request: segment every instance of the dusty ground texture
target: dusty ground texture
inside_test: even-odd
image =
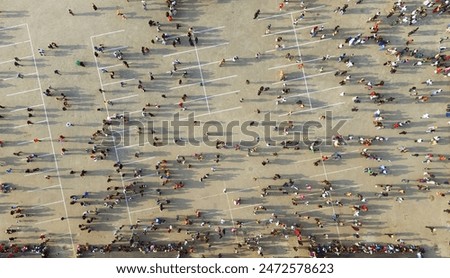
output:
[[[110,0],[97,2],[95,11],[88,1],[23,1],[3,0],[0,7],[0,106],[0,140],[1,182],[12,187],[11,192],[0,194],[0,242],[5,246],[47,243],[50,257],[76,257],[78,248],[80,256],[175,257],[177,252],[148,252],[151,246],[181,245],[189,257],[259,257],[308,257],[311,238],[321,245],[337,240],[348,246],[355,243],[408,244],[423,246],[428,257],[449,257],[449,170],[449,119],[444,116],[450,89],[448,77],[435,73],[435,54],[447,55],[448,37],[449,13],[432,12],[438,4],[428,8],[415,24],[397,23],[401,10],[387,17],[395,1],[303,1],[290,1],[280,10],[277,1],[178,0],[176,16],[169,22],[165,14],[169,9],[163,0],[148,1],[144,11],[141,1]],[[361,34],[367,39],[378,20],[378,36],[390,42],[383,50],[372,38],[363,44],[349,46],[345,39]],[[104,127],[102,120],[125,113],[128,123],[115,118],[102,135],[92,136]],[[172,125],[175,113],[190,124],[175,134]],[[423,6],[423,1],[406,1],[405,16]],[[405,50],[399,60],[386,49],[404,50],[407,46],[420,54],[415,57]],[[368,96],[372,91],[381,94],[381,99],[395,98],[378,105]],[[347,145],[331,146],[331,136],[341,134]],[[282,147],[282,140],[300,140],[299,149]],[[364,169],[369,167],[379,174],[381,164],[387,168],[387,175],[370,176]],[[384,128],[374,127],[374,112],[379,108]],[[249,154],[246,144],[235,150],[241,140],[252,141],[256,149]],[[316,138],[328,141],[312,152],[308,147]],[[374,140],[370,146],[360,144],[359,137],[371,139],[379,136],[386,140]],[[268,115],[280,129],[261,126]],[[190,26],[198,42],[191,46],[187,36]],[[167,45],[151,41],[168,33]],[[117,252],[131,245],[143,252]],[[298,245],[294,227],[301,231],[303,245]],[[102,255],[99,250],[109,244],[113,252]],[[93,49],[101,44],[106,48],[95,57]],[[353,63],[352,67],[337,58],[343,54]],[[181,62],[171,77],[172,62],[177,59]],[[398,63],[395,73],[390,73],[389,61]],[[148,24],[149,20],[160,22],[160,31]],[[200,144],[175,145],[179,143],[196,139]],[[384,85],[367,89],[369,80],[374,85],[384,80]],[[124,165],[119,173],[113,166],[118,160]],[[154,136],[167,143],[154,147]],[[324,196],[325,179],[333,186]],[[222,140],[227,147],[217,149],[214,142]],[[373,159],[368,159],[360,154],[365,147]],[[309,34],[315,25],[320,29],[316,37]],[[334,10],[349,4],[344,15]],[[368,207],[355,216],[355,206]],[[119,49],[123,54],[123,61],[113,56]],[[395,122],[411,122],[393,130]],[[430,144],[433,136],[441,136],[438,144]],[[182,110],[179,104],[183,93],[187,95]],[[294,126],[285,134],[284,129],[290,120]],[[330,156],[337,151],[343,159],[334,159]],[[294,137],[309,125],[309,132]],[[177,162],[177,155],[184,156],[185,163]],[[51,96],[42,94],[51,85]],[[430,163],[425,163],[427,154],[433,154]],[[164,223],[155,225],[155,218],[164,219]],[[425,102],[417,101],[420,96],[430,97]],[[182,44],[171,45],[178,36]],[[181,180],[185,187],[173,189]],[[9,228],[16,231],[12,234],[2,233]],[[408,91],[415,85],[417,96]],[[260,86],[269,88],[258,95]],[[441,62],[441,67],[449,67],[449,62]],[[280,70],[285,74],[285,80],[280,80]],[[368,22],[379,11],[379,18]],[[58,48],[47,48],[54,41]],[[164,203],[161,212],[157,199]],[[336,77],[336,71],[348,71]],[[79,197],[73,205],[71,196]],[[433,85],[423,84],[430,78]],[[346,84],[338,84],[348,76]],[[353,103],[357,95],[361,103]],[[149,53],[140,53],[143,46]],[[90,153],[95,144],[97,153]],[[37,49],[46,51],[42,57]],[[291,90],[283,95],[282,88]],[[140,80],[145,90],[138,88]],[[410,152],[400,152],[402,146]],[[27,256],[18,252],[12,256]],[[85,67],[75,64],[78,59]],[[233,202],[240,198],[240,206]]]

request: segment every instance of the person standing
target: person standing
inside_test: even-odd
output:
[[[97,7],[93,2],[92,4],[92,9],[93,7],[94,11],[97,11],[98,8]]]

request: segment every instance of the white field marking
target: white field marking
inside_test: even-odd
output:
[[[195,31],[193,33],[195,34],[206,33],[211,31],[225,28],[225,26],[219,26],[221,27],[216,27],[202,30],[198,31],[193,30]],[[177,36],[173,35],[175,36],[170,36],[165,39],[168,40],[173,38],[182,37],[187,37],[187,35]]]
[[[128,182],[134,180],[140,179],[146,177],[156,176],[156,174],[146,174],[148,175],[143,175],[139,177],[135,177],[127,179],[124,179],[124,182]]]
[[[128,202],[127,195],[125,192],[125,201],[127,209],[129,224],[133,224],[130,212],[130,208]],[[116,141],[114,136],[112,136],[114,152],[116,157],[116,161],[120,161],[120,158],[118,153],[118,149],[116,145]],[[107,100],[105,94],[102,94],[102,95],[107,116],[110,117],[109,108],[107,102]],[[101,75],[100,71],[97,70],[100,86],[102,90],[104,89],[106,84],[103,84]],[[125,185],[123,177],[121,175],[121,182],[123,190],[125,190]],[[98,58],[94,56],[94,60],[97,68],[99,68]],[[93,35],[90,37],[92,49],[94,49]],[[117,31],[108,33],[109,34],[116,33],[124,31],[125,30],[121,30]],[[125,82],[123,81],[119,81],[119,83],[121,82]],[[115,84],[114,81],[113,84]],[[103,35],[105,34],[100,34]]]
[[[109,100],[113,102],[114,102],[114,101],[126,99],[131,98],[133,98],[140,95],[136,94],[133,94],[135,95],[131,95],[118,98],[112,99]]]
[[[163,55],[163,57],[167,57],[181,54],[186,53],[192,52],[196,50],[194,49],[190,49],[192,50],[188,50],[180,52],[179,52]],[[216,45],[201,47],[203,48],[198,48],[198,50],[202,50],[206,49],[213,48],[224,45],[228,45],[230,43],[228,42],[224,42],[226,43],[221,43]]]
[[[27,24],[25,23],[22,24],[11,26],[0,28],[0,31],[3,31],[4,30],[16,28],[21,26],[25,26]]]
[[[29,108],[33,108],[43,106],[43,104],[37,104],[39,105],[35,105],[22,108],[15,109],[10,111],[11,112],[16,112],[26,110]]]
[[[45,173],[56,171],[56,169],[47,169],[49,170],[35,172],[33,173],[29,173],[24,175],[24,176],[28,176],[39,175]]]
[[[103,87],[115,84],[120,84],[118,83],[125,82],[123,83],[134,80],[136,79],[134,78],[131,79],[121,80],[120,81],[112,82],[104,84],[102,84]]]
[[[237,206],[234,208],[230,208],[229,210],[230,212],[236,210],[243,209],[251,207],[253,207],[257,206],[262,205],[262,203],[258,203],[256,204],[244,206],[240,206],[242,205]],[[234,224],[234,221],[233,222]]]
[[[58,185],[48,186],[49,187],[40,188],[33,190],[29,190],[25,192],[31,193],[29,192],[34,192],[42,190],[49,189],[57,187],[60,187],[59,183]]]
[[[19,77],[16,76],[12,77],[4,78],[3,81],[11,80],[15,79],[19,79],[17,78]],[[36,72],[34,73],[23,74],[24,78],[26,76],[30,76],[38,74]]]
[[[256,186],[248,188],[232,191],[227,190],[227,193],[231,194],[234,193],[245,191],[250,189],[259,188],[259,186]],[[222,193],[206,196],[196,199],[199,200],[215,197],[220,196],[225,194],[227,194],[222,192]]]
[[[12,96],[16,95],[23,94],[36,91],[39,90],[41,90],[41,88],[37,88],[29,90],[13,93],[5,95],[8,96]]]
[[[196,66],[190,66],[182,68],[178,68],[177,72],[182,71],[189,69],[198,68],[198,65],[194,65]],[[222,61],[220,59],[219,61],[215,61],[203,64],[201,64],[202,67],[205,66],[213,64],[218,64]],[[170,73],[170,71],[168,71],[165,73]]]
[[[325,180],[329,180],[328,177],[327,171],[326,170],[325,163],[322,163],[322,165],[324,173]],[[332,211],[333,209],[333,214],[336,215],[336,211],[335,211],[333,202],[332,201],[332,195],[330,190],[329,193],[330,191],[329,195],[331,203]],[[340,232],[338,223],[336,221],[336,228],[338,236],[339,242],[340,240]],[[320,152],[320,156],[322,157],[323,155],[321,151]]]
[[[228,76],[214,79],[208,80],[202,80],[203,88],[206,83],[211,83],[217,81],[233,78],[238,76],[236,75],[230,75],[232,76]],[[171,90],[178,89],[182,88],[196,85],[200,85],[201,84],[200,82],[196,82],[191,84],[183,85],[175,87],[169,88]]]
[[[292,79],[289,79],[284,81],[280,81],[272,83],[272,85],[280,84],[284,83],[288,83],[294,81],[302,80],[307,78],[311,78],[313,77],[325,75],[333,73],[334,72],[328,71],[330,72],[325,72],[312,75],[305,75],[301,77]]]
[[[25,124],[23,125],[13,127],[13,129],[21,128],[24,127],[29,126],[31,125]],[[34,122],[34,124],[38,124],[47,122],[47,120],[40,120],[42,121]]]
[[[237,91],[232,91],[224,93],[222,93],[214,95],[210,95],[207,97],[208,99],[221,96],[235,93],[239,93],[241,91],[239,90],[235,90]],[[188,103],[194,102],[205,99],[205,97],[200,97],[202,98],[198,98],[191,100],[189,100],[184,102],[185,104]],[[177,104],[179,103],[175,103],[173,104]]]
[[[134,164],[137,163],[145,161],[154,159],[156,157],[150,157],[148,158],[142,159],[134,161],[130,161],[122,163],[124,165]]]
[[[320,6],[309,8],[304,8],[303,10],[299,10],[287,13],[274,15],[273,16],[269,16],[264,18],[258,18],[259,21],[273,18],[278,17],[287,16],[285,15],[290,15],[301,12],[305,12],[314,10],[319,9],[324,7],[326,6],[322,5]]]
[[[137,210],[133,211],[130,211],[130,213],[137,213],[141,212],[146,211],[157,209],[159,209],[159,206],[154,206],[156,207],[152,207],[144,209]]]
[[[292,63],[290,64],[283,65],[277,66],[273,66],[275,67],[268,68],[268,70],[272,70],[282,68],[288,67],[296,65],[298,66],[299,63]],[[322,57],[318,58],[316,58],[308,60],[301,61],[304,63],[307,63],[315,61],[322,60]],[[331,58],[335,56],[330,56],[330,58]]]
[[[295,28],[293,28],[294,33],[297,47],[300,63],[300,64],[304,65],[303,64],[302,56],[298,41],[298,36]],[[309,101],[309,105],[311,109],[312,108],[312,104],[307,83],[306,78],[304,78],[304,84],[306,91],[307,96]],[[302,66],[301,69],[303,76],[306,76],[304,66]],[[293,24],[294,20],[293,16],[291,13],[291,18]]]
[[[128,48],[128,46],[119,46],[121,47],[109,48],[110,49],[106,48],[103,52],[103,53],[107,52],[111,52],[124,49]]]
[[[299,163],[311,161],[321,159],[321,157],[317,157],[315,158],[304,160],[294,162],[294,164]],[[357,152],[359,152],[359,150],[351,150],[353,151],[345,152],[340,152],[341,155],[346,154]]]
[[[9,47],[7,46],[12,46],[16,45],[30,42],[30,40],[26,40],[26,41],[19,42],[5,45],[0,45],[0,48]]]
[[[35,209],[35,208],[47,206],[55,204],[61,203],[64,201],[62,200],[58,201],[57,201],[49,203],[44,204],[40,204],[36,206],[31,207],[31,209]]]
[[[128,112],[128,114],[129,114],[132,115],[130,114],[142,113],[142,110],[135,110],[137,111]],[[118,131],[119,133],[122,131]]]
[[[273,33],[269,33],[269,34],[262,35],[262,37],[265,37],[280,34],[293,32],[299,30],[310,28],[316,26],[326,24],[324,23],[320,23],[318,24],[314,24],[309,26],[305,26],[297,28],[296,29],[294,24],[294,29],[290,30],[286,30]]]
[[[205,101],[207,108],[209,114],[210,112],[210,110],[206,88],[204,79],[202,69],[198,52],[198,49],[196,44],[194,44],[194,47],[199,70],[203,92],[204,93]]]
[[[136,144],[127,146],[117,147],[116,148],[117,150],[131,148],[140,146],[146,146],[144,145],[149,144],[149,142],[145,142],[143,145],[141,144]]]
[[[13,62],[16,60],[14,59],[10,60],[8,60],[6,61],[0,62],[0,64],[4,64]],[[34,57],[32,56],[27,56],[23,57],[19,57],[20,60]]]
[[[121,64],[117,64],[109,66],[104,66],[97,69],[100,71],[103,69],[106,69],[114,67],[123,66],[124,66],[122,62]]]
[[[355,167],[344,169],[338,171],[328,172],[328,175],[333,174],[339,173],[341,172],[348,171],[356,169],[362,168],[362,166],[358,166],[356,167]],[[326,174],[319,174],[315,175],[309,177],[311,178],[320,176],[324,176]]]
[[[28,143],[34,143],[34,140],[29,140],[31,141],[26,141],[18,143],[17,145],[24,145]],[[40,138],[40,140],[52,139],[50,138],[52,137],[48,137],[44,138]]]
[[[340,88],[342,88],[342,86],[335,86],[337,87],[333,87],[321,90],[309,92],[309,94],[311,94],[323,92],[332,90]],[[293,95],[285,97],[286,99],[300,96],[305,94],[307,93],[301,93],[299,94]]]
[[[289,46],[283,48],[273,49],[265,51],[265,53],[270,53],[272,52],[286,50],[294,48],[301,46],[312,44],[323,42],[330,40],[332,39],[330,38],[326,38],[328,39],[324,39],[313,41],[308,42],[300,44]]]
[[[225,28],[225,26],[221,26],[219,27],[215,27],[211,28],[198,31],[195,31],[194,29],[193,33],[195,34],[200,33],[205,33],[211,31]]]
[[[123,29],[121,30],[120,30],[109,32],[104,33],[96,35],[94,35],[90,37],[92,41],[92,38],[98,37],[102,36],[109,35],[121,32],[122,32],[126,31]]]
[[[48,136],[49,134],[51,148],[54,155],[54,160],[57,178],[60,185],[60,190],[65,216],[68,220],[68,214],[67,205],[64,198],[65,194],[62,186],[62,182],[59,170],[58,160],[56,156],[55,146],[51,138],[53,137],[48,116],[48,114],[43,94],[40,94],[44,113],[47,124]],[[42,91],[42,87],[39,75],[38,68],[35,56],[33,50],[34,49],[28,23],[27,26],[27,30],[30,42],[30,49],[32,53],[34,65],[36,72],[38,84],[41,91]],[[72,250],[76,250],[74,241],[69,220],[67,222],[67,226],[70,237],[72,248]]]
[[[194,115],[194,118],[199,117],[205,116],[213,114],[221,113],[229,111],[236,110],[242,108],[242,106],[237,106],[239,107],[235,107],[227,109],[216,111],[214,111],[210,113],[206,113],[198,115]],[[180,120],[186,120],[190,118],[184,118]]]
[[[53,156],[53,153],[47,153],[49,154],[38,155],[38,159],[39,158],[50,156]]]
[[[308,112],[320,109],[336,106],[344,104],[346,102],[341,102],[332,104],[328,105],[325,105],[320,107],[316,107],[311,109],[298,111],[291,113],[291,115],[296,114]],[[282,117],[280,116],[286,116],[290,114],[288,113],[284,114],[278,116]]]
[[[225,193],[225,195],[227,199],[228,209],[229,207],[228,211],[230,215],[231,223],[235,223],[234,218],[232,212],[231,206],[229,198],[228,193]],[[224,181],[223,180],[223,185],[225,189],[226,187],[226,185]],[[237,241],[237,233],[235,236],[235,240]]]

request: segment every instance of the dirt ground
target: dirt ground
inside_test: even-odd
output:
[[[449,99],[449,77],[436,73],[435,56],[441,54],[440,68],[448,67],[448,12],[432,12],[439,4],[426,8],[422,1],[406,1],[405,15],[409,16],[416,8],[425,7],[415,23],[402,22],[399,10],[387,17],[395,1],[289,1],[280,10],[279,1],[179,0],[172,21],[165,16],[169,9],[163,0],[146,1],[146,10],[140,0],[98,0],[95,11],[90,2],[41,0],[37,1],[3,0],[0,6],[0,106],[0,141],[0,181],[8,192],[0,194],[0,244],[35,245],[47,241],[50,257],[76,257],[78,248],[81,257],[175,257],[177,252],[150,252],[150,246],[188,250],[184,257],[310,257],[308,246],[338,241],[348,246],[357,243],[404,244],[424,247],[426,257],[450,257],[449,178],[449,119],[445,114]],[[366,39],[375,33],[387,42],[384,48],[372,39]],[[346,143],[334,147],[331,139],[340,134]],[[359,35],[365,42],[349,46],[348,40]],[[313,153],[309,148],[315,140],[323,140]],[[282,143],[299,140],[298,148]],[[381,103],[374,103],[372,91],[378,94]],[[149,25],[149,19],[160,23],[160,27]],[[118,252],[119,247],[126,251],[131,244],[133,252]],[[189,27],[192,32],[192,47],[188,40]],[[167,33],[166,44],[157,41]],[[118,161],[124,167],[118,172],[115,165]],[[185,124],[176,132],[173,124]],[[113,252],[103,253],[108,243]],[[225,143],[216,149],[216,139]],[[296,229],[302,234],[299,246]],[[50,96],[42,94],[50,87]],[[111,125],[102,125],[109,117]],[[373,141],[364,146],[364,138]],[[376,120],[385,128],[375,127]],[[344,14],[338,10],[348,5]],[[431,139],[441,137],[435,145]],[[53,41],[58,47],[48,48]],[[19,258],[27,253],[14,253]],[[310,35],[316,26],[317,35]]]

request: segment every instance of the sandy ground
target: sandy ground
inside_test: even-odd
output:
[[[129,244],[130,239],[164,245],[181,242],[186,248],[195,247],[188,257],[258,257],[257,251],[246,248],[245,239],[257,237],[265,257],[307,257],[311,235],[320,245],[336,240],[348,245],[358,242],[396,244],[400,241],[424,247],[426,257],[450,257],[449,210],[449,160],[439,160],[438,155],[449,156],[449,124],[444,111],[450,102],[448,77],[434,73],[433,61],[402,55],[395,75],[383,63],[397,60],[371,40],[364,44],[350,46],[343,41],[358,34],[368,37],[374,23],[366,20],[380,11],[378,35],[390,41],[386,48],[405,49],[408,38],[412,38],[410,50],[417,49],[426,57],[438,55],[440,46],[448,46],[448,14],[439,15],[428,8],[427,16],[414,25],[394,24],[399,14],[386,18],[394,1],[305,1],[306,12],[299,1],[291,1],[280,11],[277,1],[244,0],[179,1],[173,22],[167,21],[165,1],[147,1],[147,11],[139,1],[98,1],[96,12],[87,1],[23,1],[3,0],[0,7],[0,68],[1,116],[0,181],[15,189],[0,195],[0,242],[6,244],[39,244],[44,234],[52,257],[75,257],[78,245],[104,246],[115,240],[113,247]],[[283,149],[281,141],[295,139],[293,134],[312,124],[306,140],[329,139],[337,133],[355,138],[338,147],[323,144],[313,154],[303,142],[298,149]],[[212,144],[176,146],[171,125],[175,112],[184,120],[193,112],[200,125],[181,128],[179,137],[202,141],[207,131]],[[102,129],[102,120],[129,111],[129,123],[125,126],[115,119],[109,129],[115,132],[104,138],[90,139],[95,132]],[[85,252],[82,256],[175,257],[176,253],[115,252],[105,254]],[[106,195],[123,195],[123,190],[133,182],[137,182],[112,209],[104,206]],[[408,89],[417,86],[418,97],[440,89],[444,91],[425,102],[418,102]],[[87,152],[94,146],[91,141],[100,149],[109,148],[106,158],[95,161]],[[396,99],[379,106],[368,98],[371,91]],[[233,147],[242,140],[253,140],[257,147],[249,156],[245,145],[238,151]],[[170,181],[163,185],[164,178],[154,169],[158,162],[170,169]],[[281,130],[266,129],[260,125],[268,112]],[[373,122],[376,109],[381,111],[385,128],[377,130]],[[370,176],[363,170],[370,167],[377,173],[381,165],[388,167],[387,175]],[[358,137],[371,138],[389,138],[366,146],[359,144]],[[166,221],[144,235],[144,229],[158,217]],[[191,26],[199,43],[190,47],[186,34]],[[407,1],[407,15],[422,5],[422,1]],[[343,159],[313,163],[338,151]],[[292,226],[300,227],[304,246],[298,245]],[[333,184],[328,196],[322,197],[323,179]],[[150,42],[163,33],[169,34],[168,44]],[[367,159],[359,154],[364,148],[382,161]],[[167,140],[167,145],[156,147],[152,145],[154,136]],[[343,53],[355,64],[352,68],[337,59]],[[292,121],[294,127],[285,135],[282,121]],[[382,80],[385,85],[368,90],[365,85],[369,81],[375,84]],[[93,46],[105,45],[104,52],[94,57]],[[112,54],[120,49],[129,68]],[[71,196],[80,196],[87,191],[88,196],[71,205]],[[81,217],[87,210],[94,219],[89,225]],[[146,108],[154,117],[140,115],[146,102],[153,105]],[[435,184],[419,182],[425,171]],[[356,216],[353,207],[363,205],[369,208]],[[315,38],[310,36],[311,28],[324,26]],[[392,124],[408,120],[410,124],[394,130]],[[349,5],[345,15],[333,11],[345,4]],[[228,148],[216,149],[215,139],[224,141]],[[178,70],[171,76],[172,62],[179,58]],[[124,164],[120,175],[113,166],[117,160]],[[161,23],[161,31],[147,23],[150,19]],[[171,201],[160,211],[157,199]],[[187,95],[183,111],[178,105],[183,94]],[[432,163],[423,163],[426,154],[433,154]],[[442,138],[436,146],[430,143],[434,135]],[[67,98],[67,110],[63,111],[62,92]],[[176,163],[177,154],[185,157],[186,163]],[[282,49],[275,49],[277,36],[281,38]],[[10,213],[12,206],[22,207],[22,212]],[[182,43],[172,47],[172,40],[179,36]],[[216,130],[212,120],[224,127],[223,132]],[[92,232],[78,228],[82,224],[91,226]],[[182,180],[184,188],[174,189],[174,184]],[[219,239],[218,227],[225,229],[225,235]],[[12,234],[3,233],[8,227],[18,231]],[[143,56],[140,47],[148,47],[150,51]],[[277,96],[285,97],[285,102],[276,104]],[[51,97],[42,94],[51,85]],[[133,176],[136,169],[143,169],[140,177]],[[283,82],[291,92],[282,94]],[[430,190],[418,190],[417,185],[428,186]],[[434,133],[425,132],[432,126],[438,127]],[[357,234],[353,228],[358,221],[361,225]],[[224,128],[233,121],[237,121],[234,128]],[[283,186],[291,178],[295,186]],[[266,197],[261,196],[262,190],[269,186]],[[431,86],[422,83],[428,79],[434,80]],[[269,133],[274,142],[266,146]],[[201,239],[190,240],[197,231]],[[19,58],[19,66],[14,66],[14,56]],[[344,86],[338,82],[350,75]],[[75,64],[77,60],[84,62],[85,68]],[[261,86],[270,88],[258,95]],[[348,72],[335,77],[336,70]],[[47,48],[54,41],[59,48]],[[280,82],[280,70],[287,76]],[[303,11],[304,18],[293,24]],[[45,57],[39,54],[38,49],[45,49]],[[146,91],[138,89],[139,79]],[[26,168],[40,170],[27,174]],[[128,19],[117,15],[118,8]],[[420,30],[407,37],[416,26]],[[295,57],[291,60],[284,58],[288,53]],[[144,134],[136,134],[141,124]],[[259,205],[267,209],[253,212]],[[65,136],[64,142],[58,142],[59,135]],[[339,33],[331,35],[338,24]],[[351,101],[357,95],[361,103]],[[399,152],[403,145],[409,152]],[[184,225],[187,217],[193,224]],[[28,162],[30,154],[38,155]],[[258,8],[262,12],[253,19]],[[241,205],[233,204],[240,197]],[[152,124],[156,134],[149,132]],[[436,227],[434,232],[424,226]],[[428,112],[430,118],[420,118]],[[193,154],[203,154],[198,160]],[[209,243],[203,239],[209,233]],[[423,66],[413,65],[422,60]]]

